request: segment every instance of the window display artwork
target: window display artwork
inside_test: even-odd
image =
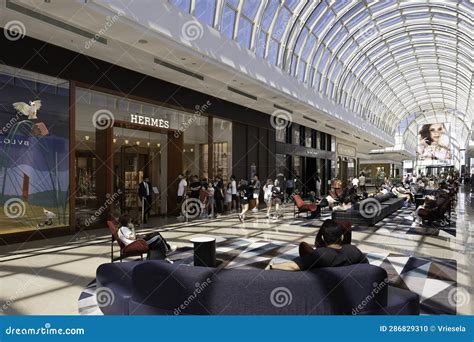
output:
[[[68,113],[69,103],[69,93],[66,81],[61,81],[62,87],[55,78],[51,83],[44,83],[45,77],[39,82],[33,73],[24,78],[20,78],[7,74],[2,74],[0,69],[0,203],[4,209],[0,211],[0,234],[11,233],[64,226],[69,225],[69,117]]]

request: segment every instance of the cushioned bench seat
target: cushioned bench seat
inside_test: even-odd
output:
[[[123,284],[111,284],[109,281],[108,286],[119,291],[119,301],[114,301],[101,309],[105,314],[142,315],[334,315],[353,314],[359,304],[364,304],[355,314],[375,314],[379,315],[394,314],[419,314],[419,295],[405,290],[393,288],[386,283],[387,274],[385,270],[379,267],[367,264],[361,264],[343,267],[325,268],[301,272],[271,271],[263,271],[259,269],[220,269],[189,266],[181,264],[171,264],[161,261],[144,261],[133,266],[131,283],[128,277],[111,277],[110,274],[119,274],[124,271],[119,264],[110,264],[97,268],[98,278],[112,280]],[[376,292],[374,284],[380,284]],[[125,310],[127,300],[129,308]]]

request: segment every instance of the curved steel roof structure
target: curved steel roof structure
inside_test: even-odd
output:
[[[407,118],[444,117],[452,115],[464,118],[463,138],[467,139],[473,116],[473,27],[474,5],[471,1],[442,1],[436,0],[414,1],[397,1],[299,0],[169,0],[172,4],[193,15],[202,22],[218,30],[224,35],[295,77],[298,81],[314,88],[335,102],[356,113],[388,134],[395,135],[399,131],[401,122]]]

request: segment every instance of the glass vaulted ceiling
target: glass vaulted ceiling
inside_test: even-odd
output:
[[[474,5],[471,1],[401,1],[293,0],[169,0],[172,4],[193,15],[202,22],[213,27],[251,51],[294,76],[297,80],[310,86],[390,134],[395,134],[400,123],[406,117],[417,117],[424,112],[462,112],[470,125],[472,117],[474,32],[473,27]]]

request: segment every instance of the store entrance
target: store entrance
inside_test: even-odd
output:
[[[164,205],[161,201],[160,190],[166,182],[163,177],[162,169],[166,170],[166,160],[162,156],[161,146],[166,145],[167,135],[153,132],[149,132],[115,127],[114,132],[113,144],[114,150],[114,163],[113,175],[114,193],[120,193],[119,199],[120,213],[129,213],[134,221],[141,222],[142,204],[138,195],[139,189],[139,185],[144,179],[148,177],[151,184],[151,207],[150,216],[154,216],[159,214],[163,211]]]
[[[306,196],[310,191],[315,191],[316,187],[315,180],[315,175],[317,172],[317,167],[316,158],[312,158],[306,157],[305,167],[304,182],[305,186],[304,187],[304,192]]]

